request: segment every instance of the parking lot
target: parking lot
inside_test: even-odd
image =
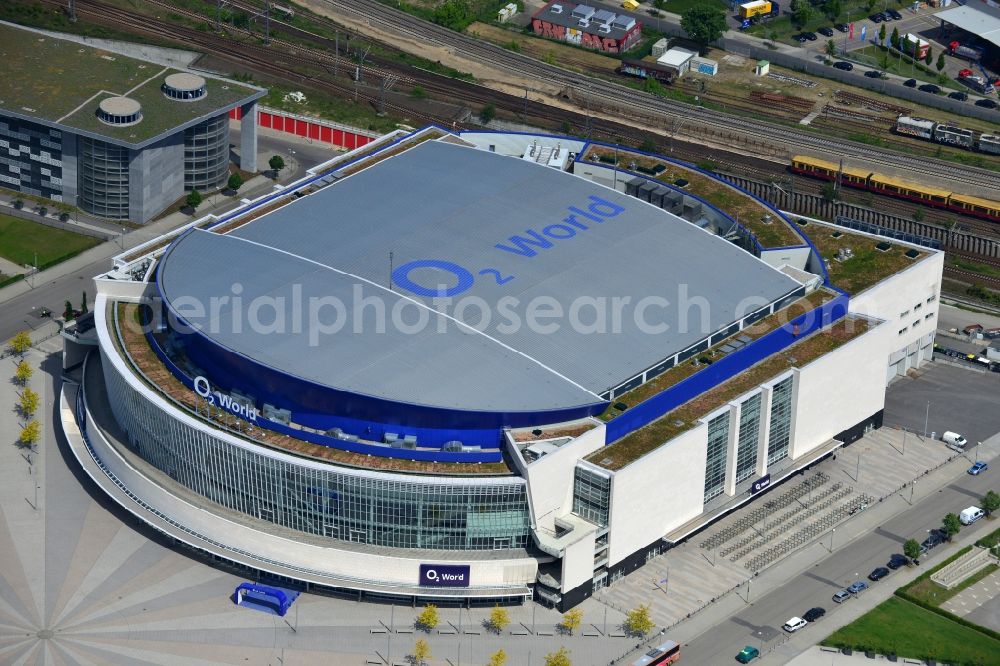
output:
[[[938,436],[945,431],[954,431],[966,435],[971,447],[1000,431],[1000,373],[984,372],[943,362],[936,362],[925,366],[918,379],[904,378],[898,380],[887,390],[884,420],[886,426],[903,428],[923,435],[926,420],[928,435],[934,431]]]

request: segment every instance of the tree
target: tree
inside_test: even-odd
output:
[[[200,206],[203,201],[203,198],[200,192],[196,190],[191,190],[193,191],[189,192],[185,200],[186,205],[193,210]]]
[[[544,666],[572,666],[572,663],[569,657],[569,653],[565,647],[561,647],[557,652],[547,654],[544,659]]]
[[[503,649],[501,649],[491,655],[489,659],[488,666],[505,666],[507,659],[507,655]]]
[[[915,222],[922,222],[925,218],[925,214],[922,208],[919,207],[913,212],[912,217]]]
[[[32,377],[33,371],[32,367],[25,361],[21,360],[17,365],[15,371],[15,378],[18,384],[25,385],[30,379]]]
[[[874,7],[878,0],[867,0],[867,11],[869,12],[873,11]]]
[[[412,654],[413,663],[419,666],[423,665],[427,659],[431,657],[431,651],[428,642],[421,638],[415,642]]]
[[[82,293],[80,311],[81,314],[86,314],[88,311],[87,292],[83,291]]]
[[[823,8],[824,12],[831,21],[834,21],[838,18],[842,11],[842,6],[840,0],[827,0]]]
[[[438,608],[433,604],[426,604],[421,612],[418,616],[415,623],[417,627],[425,631],[429,632],[438,626],[439,621]]]
[[[887,31],[885,23],[881,23],[878,35],[880,45],[884,45],[887,35]]]
[[[829,182],[824,184],[820,191],[824,202],[829,203],[833,203],[837,198],[837,189],[836,184],[832,182]]]
[[[564,614],[559,626],[565,631],[571,635],[573,635],[574,631],[580,627],[582,623],[582,610],[575,608],[568,611]]]
[[[432,20],[438,24],[456,31],[461,31],[465,29],[474,17],[471,13],[467,4],[460,0],[447,0],[435,9],[433,13]]]
[[[627,613],[624,625],[626,632],[634,636],[644,636],[653,629],[654,624],[650,616],[650,607],[647,603],[646,605],[641,605]]]
[[[424,88],[420,86],[415,86],[411,89],[410,96],[415,99],[427,99],[427,94]]]
[[[924,60],[926,65],[929,66],[933,63],[933,49],[929,46]]]
[[[74,319],[74,311],[71,303],[68,299],[65,302],[63,316],[64,320],[68,322]]]
[[[801,28],[810,20],[813,11],[809,0],[792,0],[791,5],[791,18],[792,22],[796,27]]]
[[[18,439],[19,444],[23,446],[31,446],[37,443],[40,437],[40,423],[36,420],[30,420],[23,428]]]
[[[32,417],[35,413],[38,407],[39,397],[38,393],[29,388],[25,388],[21,396],[21,399],[19,407],[23,415],[28,418]]]
[[[24,205],[24,201],[22,199],[18,198],[13,201],[13,205],[16,210],[20,210],[22,209]]]
[[[890,43],[893,48],[900,50],[900,35],[897,27],[894,27],[892,32],[890,36]]]
[[[28,331],[21,331],[16,334],[10,343],[10,347],[13,352],[19,355],[22,355],[30,349],[32,343]]]
[[[903,546],[903,552],[905,556],[911,560],[915,560],[919,558],[920,554],[920,544],[914,539],[908,539]]]
[[[986,514],[989,516],[1000,508],[1000,494],[991,490],[982,498],[982,507]]]
[[[275,179],[281,170],[285,167],[285,163],[283,159],[280,155],[273,155],[268,162],[269,167],[273,170]]]
[[[942,522],[943,529],[949,542],[952,540],[953,536],[959,532],[961,528],[961,523],[959,517],[954,513],[948,513],[944,518]]]
[[[938,56],[936,63],[936,68],[940,74],[945,68],[946,63],[943,51]]]
[[[652,4],[653,4],[654,8],[660,11],[664,11],[667,7],[667,0],[653,0]]]
[[[838,51],[837,45],[833,39],[829,39],[827,43],[825,49],[826,53],[830,56],[836,56]]]
[[[488,103],[479,111],[479,117],[482,124],[487,125],[496,117],[496,106],[492,103]]]
[[[234,192],[236,192],[241,188],[244,183],[244,181],[240,174],[233,172],[229,177],[227,184],[228,189]]]
[[[510,624],[509,612],[498,605],[492,609],[489,620],[490,629],[499,634]]]
[[[710,6],[700,5],[690,9],[681,16],[681,27],[688,36],[700,45],[700,49],[703,53],[707,45],[719,39],[727,29],[727,24],[724,12]]]
[[[654,153],[657,151],[657,147],[656,142],[649,138],[645,138],[639,147],[641,151],[649,153]]]

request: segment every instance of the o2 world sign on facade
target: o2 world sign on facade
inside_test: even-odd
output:
[[[210,382],[203,376],[198,376],[193,379],[194,390],[198,396],[205,399],[210,405],[215,406],[246,420],[256,424],[259,413],[255,407],[243,403],[228,394],[212,389]]]

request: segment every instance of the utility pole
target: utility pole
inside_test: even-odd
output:
[[[334,77],[336,78],[339,73],[339,29],[335,35],[335,48]]]
[[[216,31],[221,31],[221,16],[222,4],[223,0],[217,0],[216,25]]]
[[[73,22],[77,21],[76,20],[75,7],[75,0],[68,0],[68,12],[69,20]]]
[[[270,7],[271,5],[270,0],[265,0],[265,10],[264,14],[265,22],[265,29],[264,44],[268,46],[270,42],[269,35],[269,25]]]
[[[379,102],[378,109],[378,115],[381,116],[385,115],[385,95],[387,90],[391,89],[394,84],[400,79],[394,75],[384,74],[381,81]]]
[[[927,401],[926,409],[925,414],[925,423],[923,436],[926,440],[928,428],[929,418],[930,401]]]

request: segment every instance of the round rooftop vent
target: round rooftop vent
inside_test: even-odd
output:
[[[100,121],[113,126],[126,126],[133,125],[141,121],[142,116],[140,103],[133,99],[119,96],[105,99],[100,102],[97,114]]]
[[[194,74],[181,72],[168,75],[162,87],[163,93],[169,98],[181,101],[194,101],[203,98],[207,95],[206,82],[204,78]]]

